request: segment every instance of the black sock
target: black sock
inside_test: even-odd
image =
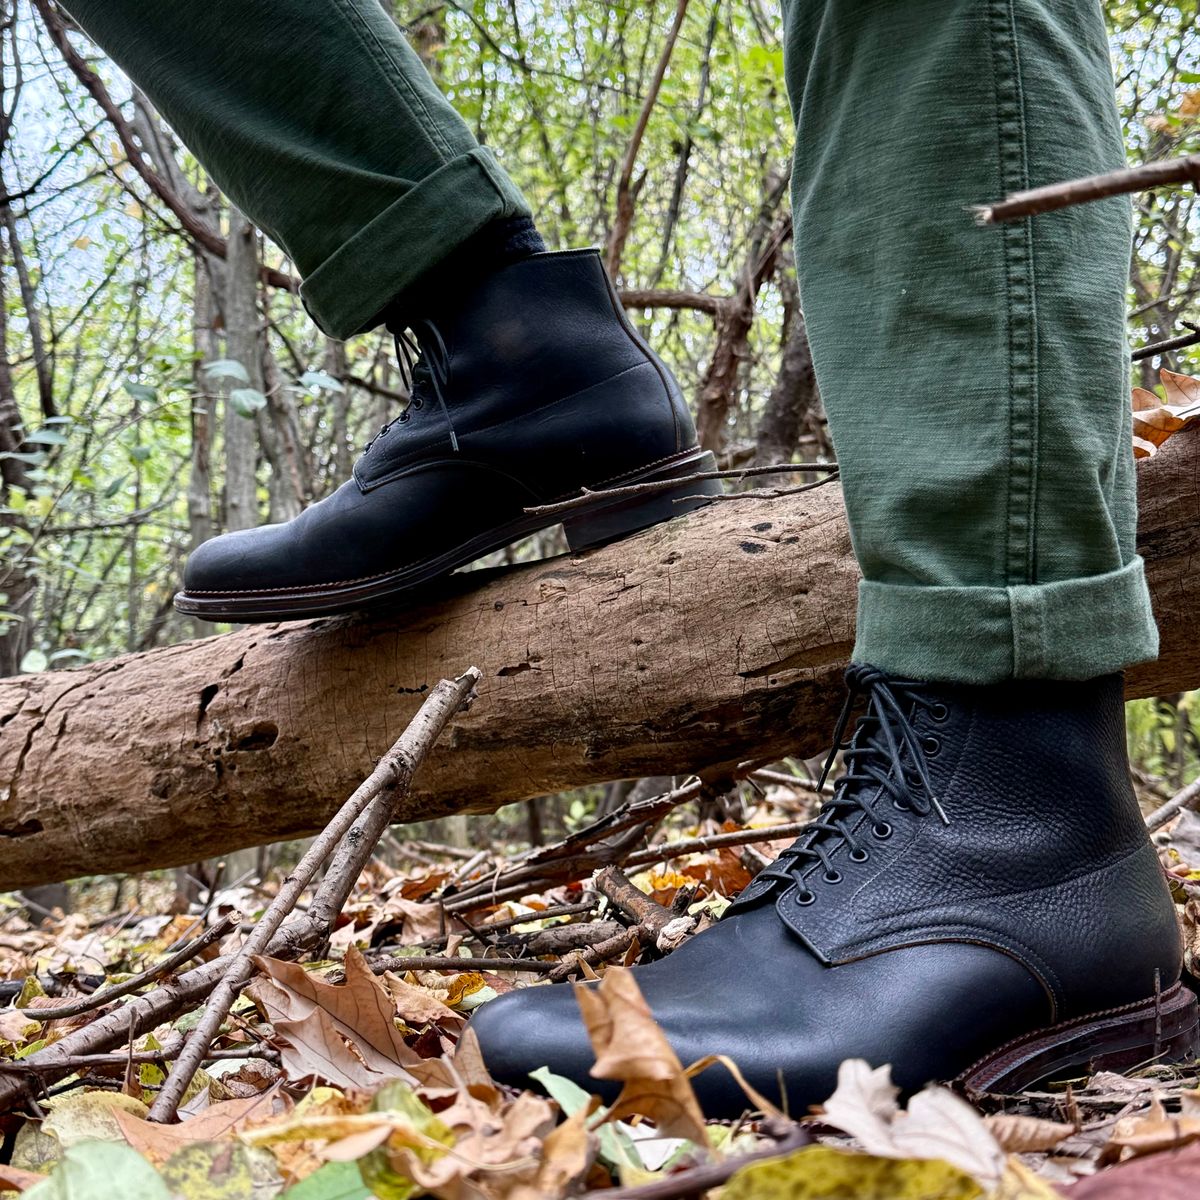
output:
[[[414,316],[435,313],[467,295],[486,276],[514,262],[546,250],[542,236],[530,216],[495,219],[469,237],[393,301],[384,315],[389,328],[406,325]]]

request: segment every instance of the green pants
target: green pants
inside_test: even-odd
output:
[[[1112,168],[1124,162],[1105,35],[1098,0],[785,0],[787,76],[797,134],[793,197],[800,284],[815,365],[840,461],[855,550],[863,570],[855,658],[911,677],[977,683],[1032,677],[1087,678],[1154,656],[1158,644],[1141,563],[1134,550],[1135,509],[1124,312],[1130,237],[1129,205],[1116,198],[985,231],[974,226],[966,208],[1017,189]],[[67,0],[80,22],[143,88],[234,201],[287,251],[304,278],[303,297],[317,324],[338,338],[359,332],[462,240],[494,218],[529,212],[520,192],[449,106],[376,0],[178,0],[148,7],[139,0]]]

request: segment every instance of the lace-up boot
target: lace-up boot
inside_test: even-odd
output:
[[[693,423],[676,381],[628,322],[595,250],[531,255],[490,274],[467,295],[451,299],[447,288],[419,320],[394,313],[388,323],[397,335],[408,324],[416,341],[396,339],[412,385],[408,409],[381,430],[355,465],[351,480],[288,523],[229,533],[200,546],[190,558],[176,606],[184,613],[213,620],[246,622],[331,614],[388,599],[558,522],[524,511],[589,490],[649,481],[663,482],[716,467],[712,456],[696,447]],[[577,552],[686,512],[720,490],[717,481],[700,481],[626,499],[599,496],[563,521],[569,547]]]
[[[659,961],[634,970],[646,1001],[685,1065],[712,1053],[731,1056],[754,1088],[798,1113],[832,1093],[840,1061],[854,1057],[892,1066],[894,1080],[910,1091],[932,1080],[956,1080],[970,1092],[1008,1092],[1102,1068],[1180,1059],[1194,1052],[1197,1036],[1196,998],[1180,983],[1181,948],[1171,897],[1128,781],[1120,676],[1068,683],[1037,681],[973,688],[901,681],[869,667],[851,666],[847,682],[867,705],[844,754],[845,772],[808,831],[750,884],[720,922]],[[483,1005],[472,1021],[490,1069],[502,1081],[528,1087],[527,1072],[544,1065],[594,1091],[606,1088],[588,1077],[592,1054],[571,988],[534,986]],[[693,1081],[708,1116],[733,1116],[750,1105],[726,1069],[713,1065]]]

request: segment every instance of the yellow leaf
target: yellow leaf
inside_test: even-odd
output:
[[[735,1172],[722,1192],[722,1200],[981,1200],[986,1194],[969,1174],[942,1161],[890,1159],[842,1151],[826,1146],[811,1146],[779,1158],[753,1163]]]
[[[1187,92],[1183,95],[1180,102],[1178,111],[1180,116],[1187,119],[1200,117],[1200,89]]]
[[[464,999],[479,991],[487,985],[483,975],[477,972],[466,972],[455,977],[450,986],[446,1004],[451,1008],[456,1008],[460,1006]]]
[[[86,235],[82,235],[74,240],[72,243],[73,247],[80,250],[86,250],[91,244],[92,239]]]

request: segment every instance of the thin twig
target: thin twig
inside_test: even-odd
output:
[[[1131,360],[1135,362],[1192,346],[1200,343],[1200,327],[1188,321],[1180,321],[1179,324],[1193,332],[1186,335],[1182,335],[1142,347],[1131,354]]]
[[[607,269],[611,278],[617,278],[634,211],[634,195],[633,174],[638,154],[687,11],[688,0],[677,0],[675,15],[645,96],[623,160],[616,191],[616,214],[606,250]]]
[[[84,998],[66,1005],[50,1008],[25,1008],[22,1014],[37,1021],[48,1021],[76,1017],[138,990],[147,983],[172,971],[183,963],[194,958],[207,947],[226,935],[241,921],[241,913],[234,911],[223,917],[218,923],[202,934],[186,943],[175,952],[151,967],[120,983],[94,992]]]
[[[750,1164],[782,1157],[813,1143],[813,1136],[806,1130],[798,1125],[776,1144],[763,1150],[699,1166],[644,1183],[624,1188],[603,1189],[584,1193],[584,1200],[687,1200],[725,1183],[737,1171]]]
[[[168,1041],[162,1048],[142,1051],[71,1055],[66,1061],[76,1071],[102,1067],[123,1066],[130,1062],[136,1065],[145,1064],[159,1065],[172,1060],[177,1056],[184,1044],[184,1037],[180,1036]],[[220,1061],[253,1058],[260,1058],[276,1064],[281,1060],[279,1051],[271,1047],[257,1043],[248,1043],[240,1046],[210,1051],[204,1061]],[[52,1064],[13,1064],[0,1062],[0,1070],[55,1070]]]
[[[768,474],[814,472],[829,472],[831,479],[839,470],[837,463],[804,463],[755,466],[726,470],[703,471],[668,479],[648,481],[619,487],[599,489],[582,489],[579,495],[551,504],[526,508],[523,513],[534,516],[550,516],[589,505],[599,500],[616,500],[671,490],[682,484],[717,479],[731,479],[738,480]],[[802,485],[806,489],[815,485]]]
[[[487,958],[428,956],[389,955],[368,958],[368,964],[373,973],[380,974],[386,971],[426,970],[435,971],[510,971],[529,973],[548,973],[555,967],[554,963],[530,959]]]
[[[796,495],[828,485],[839,478],[838,473],[832,473],[825,478],[813,482],[786,488],[757,488],[744,491],[723,493],[713,496],[678,497],[672,502],[679,503],[692,499],[701,499],[721,502],[749,500],[771,500]]]
[[[1195,810],[1200,804],[1200,777],[1181,790],[1171,799],[1146,817],[1146,827],[1151,832],[1156,831],[1185,810]]]
[[[1167,185],[1191,182],[1200,184],[1200,153],[1184,157],[1149,163],[1140,166],[1082,178],[1014,193],[998,203],[971,207],[976,221],[979,225],[990,225],[1035,215],[1098,199]]]
[[[553,983],[561,982],[571,977],[585,964],[593,966],[627,953],[637,939],[637,927],[621,929],[605,940],[582,949],[571,952],[548,973],[548,980]]]
[[[812,826],[810,821],[802,821],[755,829],[749,829],[663,843],[632,854],[625,859],[626,868],[634,868],[687,855],[724,847],[741,846],[799,836]]]
[[[792,787],[816,795],[826,795],[831,794],[833,790],[832,785],[827,784],[819,790],[815,781],[788,774],[784,772],[767,769],[761,769],[753,772],[749,778],[753,781],[768,783],[774,785]]]
[[[594,910],[598,902],[598,896],[582,903],[553,906],[541,911],[520,914],[501,920],[469,927],[460,917],[452,918],[465,927],[463,930],[469,937],[485,941],[489,935],[502,932],[520,924],[588,913]],[[427,938],[410,944],[414,948],[428,948],[443,944],[447,939],[447,934]],[[383,948],[381,952],[388,953],[387,948]]]
[[[478,669],[472,668],[453,682],[444,679],[434,688],[409,726],[309,848],[241,948],[234,955],[222,979],[214,989],[203,1014],[153,1104],[147,1119],[164,1123],[174,1119],[177,1106],[208,1051],[238,993],[255,971],[253,956],[263,953],[316,871],[338,848],[357,820],[379,796],[386,799],[386,815],[390,815],[396,797],[406,793],[415,772],[447,723],[469,698],[480,676]]]

